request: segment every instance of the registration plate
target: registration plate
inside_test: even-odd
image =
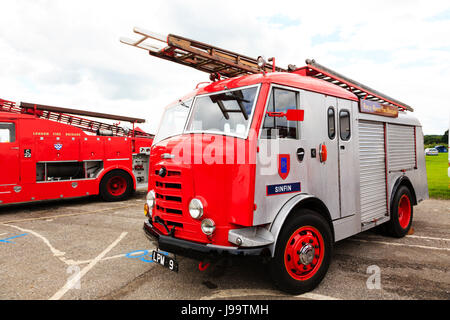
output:
[[[172,271],[177,272],[178,272],[178,264],[175,259],[172,258],[158,251],[152,251],[152,259],[154,262],[159,264],[167,268]]]

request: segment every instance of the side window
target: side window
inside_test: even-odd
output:
[[[0,143],[8,143],[15,142],[15,124],[13,123],[0,123]]]
[[[341,110],[339,113],[340,136],[341,140],[345,141],[349,140],[351,135],[350,120],[350,114],[348,110]]]
[[[263,124],[262,133],[262,138],[271,139],[282,138],[299,139],[298,121],[289,121],[284,117],[271,117],[266,114]],[[271,93],[267,108],[267,112],[279,112],[286,113],[287,110],[292,109],[298,109],[298,92],[278,88],[274,88]]]
[[[335,115],[335,111],[333,107],[329,107],[327,114],[328,124],[328,133],[329,139],[333,140],[335,138],[336,134],[336,126]]]

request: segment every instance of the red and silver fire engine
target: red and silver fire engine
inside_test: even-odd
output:
[[[0,166],[3,170],[0,176],[0,205],[43,200],[79,197],[100,194],[105,201],[117,201],[126,199],[137,187],[146,187],[148,182],[148,173],[150,152],[153,136],[135,127],[135,123],[141,123],[146,120],[100,113],[27,103],[16,103],[0,99]],[[109,124],[97,121],[90,118],[99,118],[130,122],[134,125],[132,129],[127,129],[116,124]],[[78,114],[89,118],[80,118]]]
[[[320,65],[313,60],[307,60],[307,65],[299,68],[291,64],[287,70],[276,66],[274,57],[267,62],[261,57],[255,59],[193,40],[170,34],[164,37],[135,27],[134,32],[141,36],[137,41],[122,37],[122,42],[148,51],[150,55],[208,72],[212,82],[196,89],[167,107],[164,113],[151,150],[149,185],[146,208],[145,233],[152,241],[156,240],[159,249],[153,252],[153,259],[174,271],[179,267],[173,256],[163,256],[160,250],[182,255],[207,259],[217,255],[259,255],[267,257],[270,273],[277,287],[291,293],[300,293],[314,289],[325,276],[330,263],[334,243],[382,224],[393,237],[404,237],[410,230],[413,218],[413,206],[428,197],[422,128],[409,106]],[[148,41],[164,42],[164,47],[158,47]]]

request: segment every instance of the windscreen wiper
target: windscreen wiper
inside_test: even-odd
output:
[[[179,102],[180,105],[189,109],[190,107],[187,105],[180,99]]]

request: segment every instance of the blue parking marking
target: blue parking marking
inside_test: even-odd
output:
[[[151,257],[151,253],[150,251],[150,254],[148,250],[134,250],[136,251],[132,251],[126,254],[125,255],[126,258],[134,259],[138,259],[144,262],[148,263],[152,263],[154,262]],[[159,251],[163,254],[167,256],[170,254],[167,252]],[[149,256],[150,258],[150,260],[143,258],[147,256]]]
[[[7,238],[3,239],[0,239],[0,243],[13,243],[15,242],[11,241],[10,240],[21,237],[28,235],[25,233],[26,234],[22,234]]]

